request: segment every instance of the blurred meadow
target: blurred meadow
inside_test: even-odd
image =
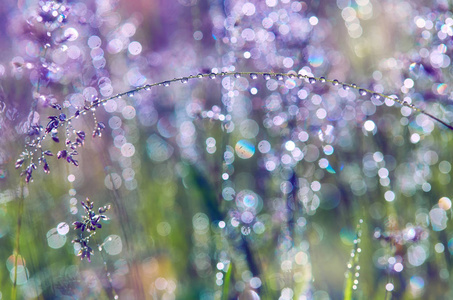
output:
[[[453,47],[453,17],[451,1],[336,0],[328,1],[262,0],[103,0],[69,1],[4,0],[0,4],[0,299],[219,299],[299,299],[453,299],[452,264],[453,245],[451,176],[453,153],[452,59]]]

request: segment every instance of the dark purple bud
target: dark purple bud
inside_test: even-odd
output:
[[[44,159],[44,162],[43,169],[46,174],[49,174],[50,173],[50,169],[48,164]]]
[[[97,136],[101,136],[100,130],[97,129],[93,131],[93,133],[92,137],[95,138]]]
[[[21,158],[17,160],[15,164],[15,168],[17,169],[21,167],[23,164],[25,160],[24,158]]]
[[[66,115],[63,113],[62,112],[59,116],[59,120],[63,122],[66,120]]]
[[[90,257],[92,253],[92,252],[91,248],[87,247],[89,249],[86,251],[86,255],[88,262],[91,262],[91,257]]]
[[[55,116],[49,116],[50,121],[48,123],[46,127],[46,133],[48,133],[50,132],[54,129],[58,127],[59,123],[59,119]]]
[[[85,136],[85,132],[83,131],[79,131],[76,133],[81,140],[84,140],[86,135]]]
[[[25,179],[26,183],[30,183],[28,182],[33,181],[32,177],[32,173],[33,169],[29,166],[26,170],[26,177]]]
[[[47,150],[42,153],[48,156],[53,156],[53,153],[51,151]]]
[[[92,201],[91,202],[89,198],[86,198],[86,202],[88,207],[90,208],[88,209],[93,209],[94,205],[94,203]]]
[[[82,205],[85,209],[86,210],[88,211],[89,209],[87,205],[83,200],[81,203]],[[90,201],[88,199],[87,197],[87,201]]]
[[[77,229],[81,227],[83,223],[79,221],[76,221],[71,225],[75,226],[74,229]]]
[[[53,109],[61,110],[62,108],[60,104],[51,104],[51,107],[55,108]]]
[[[69,163],[70,162],[72,163],[76,166],[78,166],[79,165],[77,160],[74,160],[70,155],[67,159]]]
[[[57,153],[57,157],[58,159],[62,158],[66,158],[67,156],[67,152],[66,150],[62,150]]]
[[[101,206],[98,210],[99,213],[101,214],[105,212],[110,209],[110,205],[102,207]],[[105,216],[101,216],[104,218],[105,218]]]
[[[35,135],[39,135],[41,128],[40,126],[31,126],[29,129],[28,135],[29,134],[31,136]]]
[[[52,140],[57,143],[59,143],[60,140],[59,139],[56,133],[54,134],[52,134]]]

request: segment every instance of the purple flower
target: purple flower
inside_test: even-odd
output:
[[[81,221],[77,221],[73,222],[74,230],[80,230],[80,238],[72,241],[73,243],[77,243],[81,244],[81,248],[78,253],[78,256],[81,256],[82,259],[86,257],[88,261],[90,261],[90,257],[93,253],[92,248],[88,246],[89,238],[93,235],[95,230],[103,227],[100,223],[101,220],[108,220],[108,217],[102,214],[110,208],[110,205],[98,208],[98,215],[95,211],[93,202],[86,198],[86,200],[81,202],[81,206],[82,205],[85,211],[85,215],[83,216]],[[91,232],[89,236],[83,236],[84,231]]]

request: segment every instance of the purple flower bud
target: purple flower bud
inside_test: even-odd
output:
[[[98,210],[99,213],[101,214],[105,212],[110,209],[110,205],[102,207],[101,206]],[[101,216],[104,218],[105,218],[105,216]]]
[[[85,138],[85,132],[83,131],[77,131],[77,133],[76,133],[81,140],[84,140]]]
[[[59,139],[57,135],[58,134],[52,134],[52,139],[54,142],[59,143],[60,140]]]
[[[55,108],[53,109],[61,110],[62,108],[60,104],[51,104],[51,107]]]
[[[39,135],[41,130],[41,126],[31,126],[29,129],[28,134],[31,136],[35,135]]]
[[[77,166],[79,165],[77,160],[74,160],[72,157],[72,155],[67,157],[67,162],[72,163],[76,166]]]
[[[28,183],[31,181],[33,181],[33,179],[31,175],[33,172],[33,168],[30,164],[30,166],[28,166],[26,170],[19,175],[21,176],[25,175],[25,182]]]
[[[57,157],[58,159],[62,158],[66,158],[67,156],[67,152],[66,150],[62,150],[57,153]]]
[[[50,169],[48,164],[46,160],[44,158],[44,162],[43,169],[46,174],[49,174],[50,173]]]
[[[89,247],[87,247],[86,251],[86,255],[88,262],[91,262],[91,257],[89,257],[93,254],[93,250]]]
[[[54,129],[58,127],[59,123],[59,119],[55,116],[49,116],[50,121],[48,123],[46,127],[46,133],[48,133],[52,131]]]
[[[83,223],[79,221],[76,221],[71,225],[75,226],[74,229],[74,230],[78,229],[82,227]]]
[[[21,167],[23,164],[25,160],[25,158],[21,158],[17,160],[15,164],[15,168],[17,169]]]

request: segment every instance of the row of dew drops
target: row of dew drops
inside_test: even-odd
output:
[[[274,78],[281,82],[286,78],[292,79],[297,78],[305,81],[311,84],[320,83],[329,83],[335,86],[342,86],[343,89],[347,90],[352,89],[357,90],[361,96],[365,96],[369,95],[373,100],[380,101],[388,100],[396,102],[403,106],[407,107],[418,113],[421,113],[442,124],[451,130],[453,130],[453,126],[424,110],[405,100],[401,100],[395,95],[387,95],[365,88],[360,87],[355,84],[344,83],[336,79],[331,80],[324,77],[314,77],[306,75],[292,73],[256,72],[223,72],[219,73],[201,73],[197,75],[192,75],[185,77],[176,78],[142,86],[131,90],[102,99],[94,99],[91,104],[79,112],[80,114],[84,114],[88,111],[93,109],[99,105],[104,104],[108,101],[125,96],[129,97],[133,97],[135,93],[143,90],[148,91],[153,87],[158,86],[168,87],[171,83],[175,82],[188,83],[190,79],[195,79],[206,78],[215,79],[220,76],[233,76],[238,79],[242,76],[248,76],[252,79],[255,80],[262,76],[266,81]],[[70,121],[80,115],[78,114],[68,118],[66,121]]]
[[[174,82],[188,83],[192,79],[198,79],[205,78],[216,79],[217,77],[232,76],[239,78],[242,76],[248,76],[253,80],[257,80],[260,76],[266,80],[274,78],[278,81],[283,81],[285,78],[292,79],[296,78],[312,84],[319,82],[323,84],[329,83],[336,87],[341,85],[344,90],[354,89],[362,96],[370,95],[371,99],[375,104],[377,100],[381,103],[389,101],[389,105],[393,105],[394,102],[398,103],[403,106],[407,107],[416,112],[423,114],[447,127],[448,129],[453,130],[453,126],[424,110],[405,100],[401,100],[395,95],[387,95],[365,88],[359,87],[355,84],[343,83],[336,79],[332,80],[324,77],[314,77],[302,74],[296,74],[293,70],[288,73],[260,72],[241,72],[201,73],[197,75],[192,75],[145,85],[137,88],[102,99],[94,98],[90,104],[85,106],[70,117],[66,117],[66,114],[61,114],[59,120],[59,125],[68,127],[73,119],[77,118],[81,115],[84,115],[91,110],[95,119],[96,107],[104,105],[109,101],[126,96],[130,98],[134,96],[134,94],[143,90],[150,91],[152,87],[159,86],[167,87]],[[29,144],[36,152],[40,148],[42,143],[50,131],[46,131],[43,136]],[[97,135],[100,136],[100,130],[106,127],[102,122],[97,122],[97,125],[93,133],[93,136]],[[25,152],[24,156],[29,156],[31,162],[33,159],[33,151],[29,152]],[[42,151],[40,160],[46,162],[43,158],[46,152]],[[17,161],[23,162],[23,158]],[[73,163],[77,165],[77,160]]]

